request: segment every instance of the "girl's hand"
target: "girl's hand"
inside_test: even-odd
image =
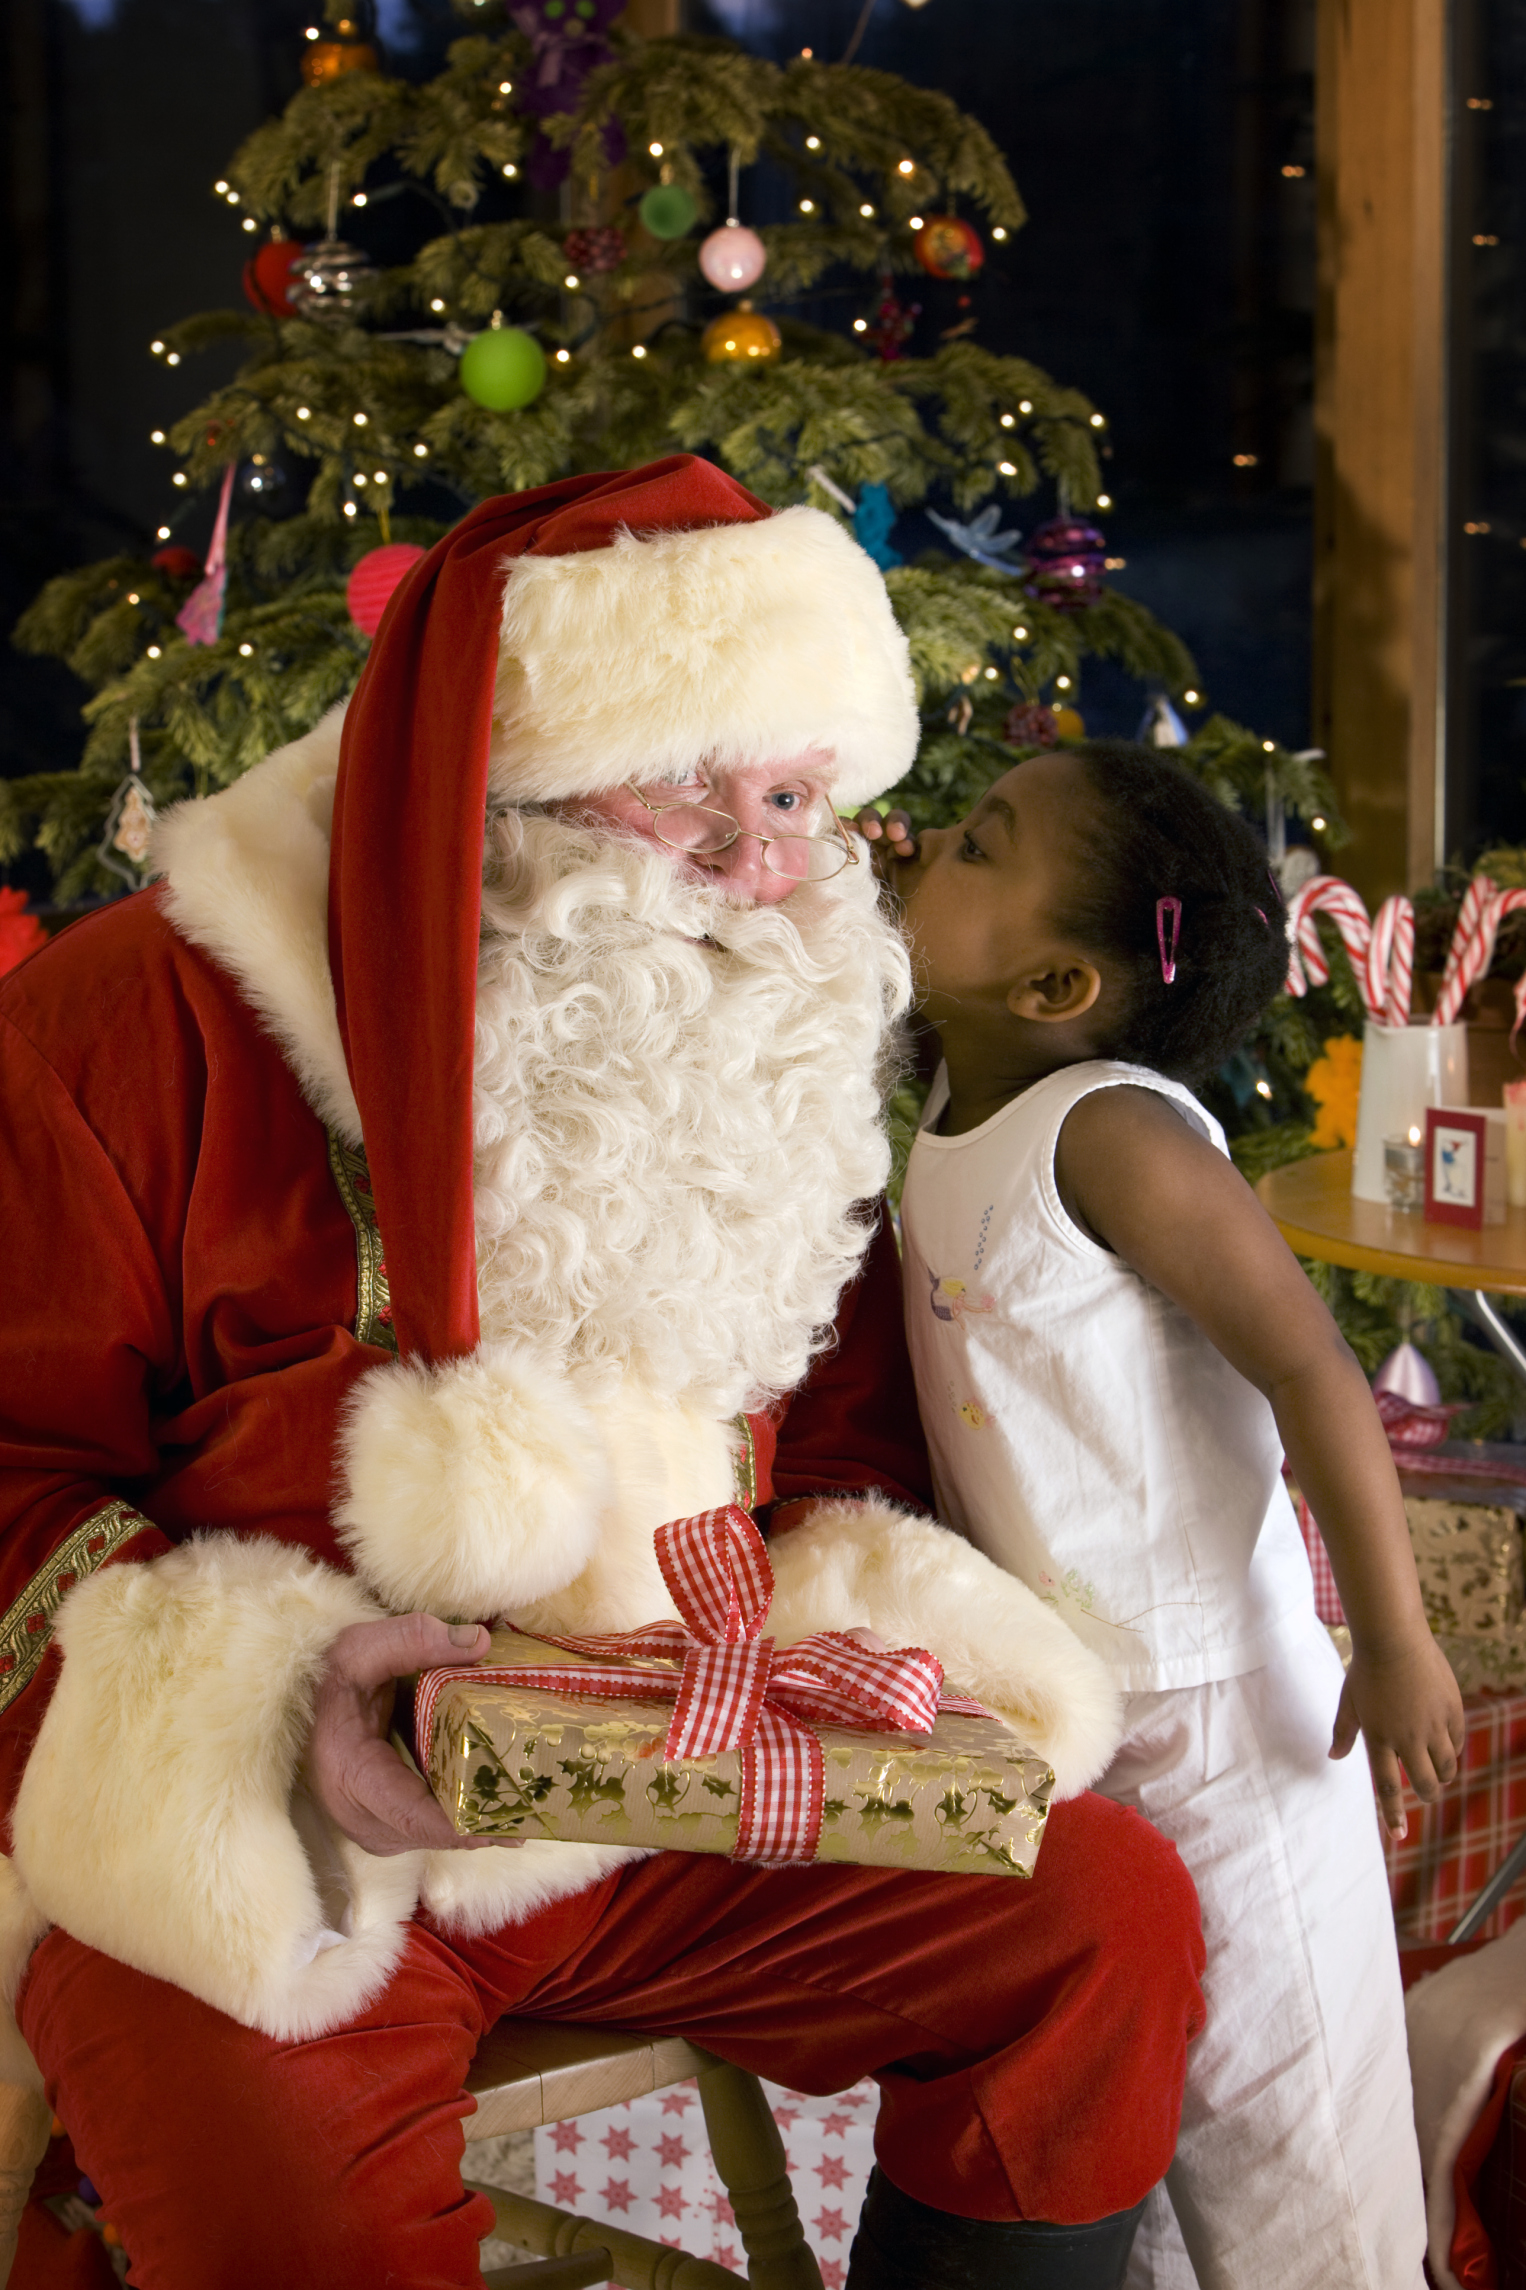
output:
[[[1330,1756],[1339,1759],[1351,1752],[1359,1730],[1365,1738],[1382,1818],[1389,1833],[1399,1839],[1407,1834],[1400,1761],[1418,1798],[1432,1803],[1455,1777],[1465,1736],[1461,1698],[1452,1672],[1428,1629],[1395,1652],[1381,1656],[1355,1651],[1337,1711]]]
[[[883,817],[873,806],[865,806],[857,815],[853,825],[870,846],[871,860],[876,874],[882,882],[893,882],[895,862],[909,860],[915,856],[917,847],[908,814],[896,808]]]

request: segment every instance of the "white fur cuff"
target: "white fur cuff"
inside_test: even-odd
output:
[[[923,1644],[942,1661],[950,1681],[972,1692],[1053,1766],[1057,1799],[1080,1794],[1107,1768],[1121,1735],[1121,1700],[1104,1664],[1025,1586],[948,1529],[874,1500],[821,1503],[806,1522],[770,1542],[777,1591],[767,1627],[785,1644],[819,1630],[868,1625],[891,1645]]]
[[[221,1536],[193,1542],[150,1563],[108,1567],[81,1584],[61,1605],[55,1630],[64,1665],[16,1800],[13,1867],[38,1922],[47,1921],[133,1968],[175,1984],[240,2021],[282,2039],[306,2038],[352,2018],[382,1988],[396,1962],[414,1901],[420,1856],[374,1861],[309,1819],[312,1857],[292,1823],[293,1780],[311,1719],[313,1687],[329,1646],[342,1629],[378,1613],[356,1584],[283,1544]]]
[[[560,1590],[577,1576],[593,1554],[610,1485],[606,1445],[594,1418],[565,1376],[540,1364],[528,1349],[486,1344],[470,1356],[433,1368],[402,1360],[371,1371],[354,1388],[339,1439],[346,1492],[334,1515],[360,1576],[394,1611],[429,1610],[444,1617],[491,1618]]]

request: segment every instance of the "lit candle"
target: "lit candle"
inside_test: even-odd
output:
[[[1422,1212],[1424,1207],[1424,1163],[1423,1134],[1419,1126],[1411,1125],[1406,1135],[1386,1138],[1384,1142],[1384,1174],[1385,1194],[1390,1208],[1402,1212]]]

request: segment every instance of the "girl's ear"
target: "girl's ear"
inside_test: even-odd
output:
[[[1094,965],[1078,957],[1064,957],[1045,970],[1029,973],[1015,982],[1007,995],[1007,1007],[1014,1017],[1046,1023],[1076,1021],[1095,1005],[1101,990],[1101,974]]]

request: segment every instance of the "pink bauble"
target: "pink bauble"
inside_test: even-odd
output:
[[[766,249],[755,231],[736,223],[728,222],[710,234],[699,248],[699,266],[709,283],[722,291],[745,291],[760,278],[766,266]]]
[[[346,586],[346,603],[352,620],[364,634],[374,636],[393,593],[406,575],[426,552],[418,544],[394,543],[374,549],[361,558],[350,573]]]
[[[1433,1369],[1414,1345],[1406,1341],[1388,1355],[1374,1376],[1372,1387],[1375,1393],[1390,1392],[1418,1407],[1434,1407],[1440,1403],[1440,1388]]]

